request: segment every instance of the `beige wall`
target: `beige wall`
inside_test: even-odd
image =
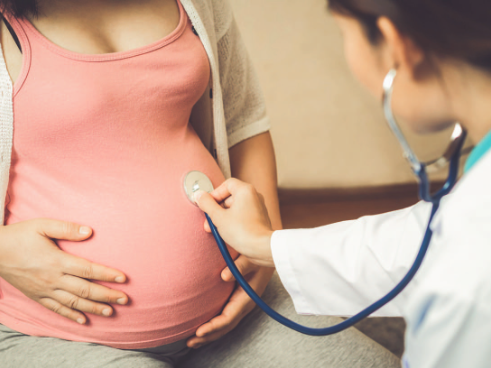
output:
[[[358,85],[345,65],[340,34],[333,20],[327,13],[325,0],[230,0],[245,41],[262,84],[272,122],[272,132],[277,154],[280,186],[284,188],[357,187],[412,182],[413,177],[397,143],[386,126],[379,104]],[[435,157],[442,151],[449,133],[444,136],[412,140],[423,158]]]

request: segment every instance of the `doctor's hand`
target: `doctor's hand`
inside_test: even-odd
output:
[[[253,186],[236,179],[229,179],[209,194],[201,190],[195,193],[195,200],[201,210],[208,214],[225,242],[241,254],[247,256],[255,265],[274,267],[270,243],[273,232],[269,216],[262,195],[257,192]],[[211,232],[209,225],[205,220],[205,231]]]

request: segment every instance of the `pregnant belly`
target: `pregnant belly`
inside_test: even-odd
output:
[[[221,281],[220,274],[225,265],[212,236],[203,230],[204,214],[186,198],[183,187],[183,180],[187,172],[194,170],[202,171],[209,176],[215,187],[225,179],[214,160],[193,132],[189,131],[185,138],[177,145],[162,149],[160,154],[144,159],[133,160],[128,157],[115,165],[114,160],[93,162],[94,166],[86,175],[74,174],[65,176],[65,180],[54,180],[47,175],[41,185],[32,186],[32,181],[23,180],[22,167],[18,166],[18,173],[11,182],[10,223],[38,217],[45,217],[76,222],[93,227],[93,236],[84,242],[57,241],[60,248],[66,252],[122,271],[127,275],[128,282],[123,285],[99,282],[122,291],[129,295],[130,303],[124,306],[114,305],[115,313],[111,318],[88,315],[89,324],[80,326],[38,306],[14,290],[3,290],[7,303],[9,291],[23,315],[23,319],[31,322],[44,332],[38,333],[72,340],[97,342],[117,347],[128,348],[155,346],[179,340],[193,334],[196,328],[221,312],[235,285]],[[94,175],[105,165],[105,169]],[[28,192],[29,196],[19,195]],[[237,253],[230,251],[235,258]]]

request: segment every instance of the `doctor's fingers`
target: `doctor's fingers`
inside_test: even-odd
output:
[[[220,206],[225,209],[229,208],[231,204],[233,201],[233,197],[229,197],[224,201],[220,203]],[[211,233],[211,228],[206,218],[204,221],[204,230],[209,233]]]
[[[251,194],[252,196],[257,195],[257,196],[262,204],[265,205],[265,200],[263,195],[255,190],[254,188],[249,187],[248,190],[248,194]],[[235,197],[233,196],[231,196],[227,198],[222,202],[222,207],[226,208],[227,209],[232,207],[234,203],[235,199]]]
[[[209,194],[218,202],[223,202],[228,198],[246,190],[250,190],[254,187],[249,184],[234,178],[231,178],[222,183],[222,184]]]
[[[213,221],[217,220],[218,218],[225,209],[221,206],[211,194],[201,190],[198,190],[194,195],[194,199],[199,208],[204,212],[208,214]]]

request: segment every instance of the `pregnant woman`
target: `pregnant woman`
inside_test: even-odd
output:
[[[203,213],[187,200],[182,183],[187,171],[198,170],[207,174],[216,187],[232,174],[255,185],[264,195],[276,228],[281,228],[276,192],[275,163],[264,104],[228,5],[224,1],[156,0],[139,1],[61,0],[42,0],[35,2],[3,2],[2,48],[5,59],[1,59],[1,175],[5,201],[4,225],[0,230],[0,366],[5,367],[123,367],[220,366],[315,366],[332,360],[315,355],[313,362],[272,351],[275,343],[285,339],[282,328],[252,312],[252,302],[234,283],[211,236],[202,231]],[[397,361],[378,346],[354,332],[345,336],[346,348],[358,349],[360,362],[391,366]],[[255,267],[234,252],[242,271],[249,274],[254,287],[262,294],[271,276],[271,271]],[[271,350],[262,354],[253,349],[263,330],[270,334]],[[236,334],[189,354],[191,348],[199,348],[233,330],[246,315]],[[352,356],[339,360],[344,350],[336,340],[336,360],[354,368]],[[277,290],[269,290],[273,304],[288,300]],[[324,343],[309,344],[309,355],[318,348],[325,355]],[[292,346],[298,345],[300,337],[287,335]],[[227,364],[216,349],[222,349],[231,361]]]

